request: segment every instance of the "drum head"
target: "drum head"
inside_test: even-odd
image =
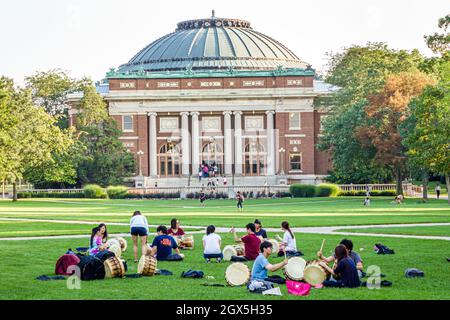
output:
[[[234,246],[232,245],[228,245],[224,247],[223,252],[223,260],[228,261],[232,260],[231,259],[231,256],[236,256],[237,254],[237,252]]]
[[[326,274],[324,270],[318,265],[309,265],[305,268],[303,277],[305,281],[312,285],[317,285],[322,283],[324,282],[326,278]]]
[[[117,258],[119,258],[120,257],[122,252],[120,244],[118,240],[114,241],[116,242],[111,243],[108,249],[110,251],[114,253]]]
[[[285,267],[285,271],[286,277],[287,277],[292,280],[298,281],[303,279],[304,275],[304,270],[306,266],[306,262],[303,258],[299,257],[293,257],[288,260],[288,264]]]
[[[225,278],[228,284],[232,286],[241,286],[247,284],[250,279],[250,270],[246,264],[240,262],[236,262],[227,267],[226,271],[225,272]]]
[[[124,238],[120,237],[117,237],[117,241],[118,240],[121,247],[121,251],[124,252],[127,250],[127,242]]]

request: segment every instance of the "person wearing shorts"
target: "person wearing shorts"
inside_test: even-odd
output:
[[[134,261],[138,263],[138,238],[141,238],[142,255],[145,255],[147,250],[147,239],[149,231],[148,228],[148,223],[146,217],[142,215],[140,211],[135,211],[130,221],[130,232],[132,236],[133,243],[133,247]]]

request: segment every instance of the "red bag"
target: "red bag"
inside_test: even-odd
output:
[[[286,280],[286,285],[288,292],[289,293],[294,295],[305,296],[309,295],[310,289],[311,289],[311,285],[307,283],[302,282],[298,282],[289,280]]]
[[[67,269],[72,265],[76,265],[80,262],[80,258],[74,254],[65,254],[59,258],[56,263],[55,268],[55,274],[64,275],[70,275],[74,272],[70,273],[67,273]]]

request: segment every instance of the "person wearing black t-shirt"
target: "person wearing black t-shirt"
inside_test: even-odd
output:
[[[335,256],[337,260],[337,264],[334,269],[330,268],[324,261],[320,262],[320,265],[329,271],[334,277],[340,280],[327,280],[323,282],[324,287],[329,287],[352,288],[360,286],[360,282],[356,266],[353,260],[348,256],[348,252],[345,245],[339,244],[335,249]]]
[[[259,219],[255,219],[254,223],[255,227],[255,235],[262,239],[267,239],[268,237],[266,232],[262,227],[261,221]]]

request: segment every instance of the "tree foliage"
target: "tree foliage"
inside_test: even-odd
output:
[[[390,168],[396,178],[398,194],[402,194],[402,190],[401,183],[406,164],[406,156],[401,134],[400,130],[402,123],[406,120],[408,111],[408,106],[412,99],[420,95],[425,87],[433,83],[433,80],[425,74],[418,71],[413,72],[403,72],[396,74],[389,75],[382,89],[376,94],[372,95],[368,98],[369,102],[365,108],[366,116],[366,121],[359,126],[356,130],[358,139],[364,146],[373,147],[376,151],[374,157],[375,162],[381,167],[386,166]]]
[[[338,86],[340,90],[333,94],[329,102],[331,106],[329,115],[324,122],[324,133],[318,145],[319,149],[331,151],[333,167],[330,178],[332,182],[343,183],[363,183],[386,182],[390,180],[392,175],[388,169],[374,160],[377,148],[363,143],[357,138],[358,130],[362,124],[367,122],[367,114],[365,108],[369,104],[368,97],[377,93],[384,86],[388,76],[400,72],[417,71],[418,66],[423,62],[423,58],[416,49],[410,52],[403,50],[398,51],[390,49],[383,43],[370,43],[365,46],[354,46],[346,48],[343,52],[331,55],[326,79],[328,83]]]
[[[31,168],[36,167],[47,161],[53,161],[53,154],[57,153],[62,155],[66,153],[68,149],[73,143],[73,134],[72,129],[67,129],[63,130],[56,125],[56,119],[41,108],[33,104],[31,91],[28,89],[15,89],[11,80],[3,78],[0,81],[0,111],[1,115],[0,128],[0,161],[2,177],[10,180],[14,183],[19,179],[24,178],[24,174]],[[17,195],[14,191],[14,201]]]

